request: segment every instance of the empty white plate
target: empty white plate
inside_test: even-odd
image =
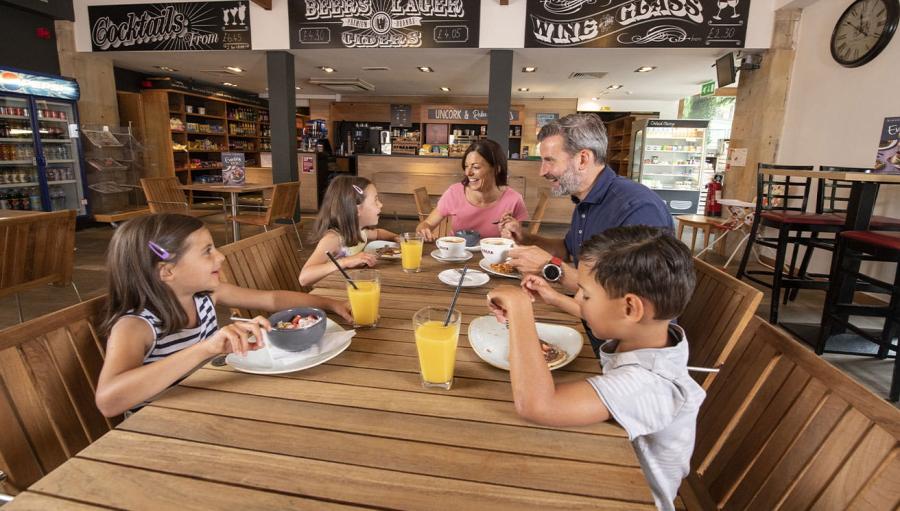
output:
[[[467,251],[464,256],[458,257],[445,258],[440,255],[440,249],[435,249],[430,254],[433,258],[441,262],[461,262],[466,261],[472,258],[473,254]]]
[[[268,346],[259,350],[247,352],[246,357],[232,353],[227,355],[225,361],[238,371],[255,374],[278,374],[294,372],[317,366],[330,360],[341,353],[350,346],[352,338],[345,342],[333,347],[329,350],[305,357],[301,356],[289,361],[278,360],[273,361],[268,351]],[[343,331],[342,327],[328,318],[326,328],[326,333],[330,332]]]
[[[462,287],[477,287],[488,283],[490,279],[488,275],[479,271],[468,270]],[[461,269],[450,269],[439,273],[438,277],[440,281],[450,286],[456,287],[459,281],[461,273]]]
[[[498,322],[494,316],[483,316],[477,318],[470,323],[468,330],[468,336],[469,344],[480,358],[491,365],[500,369],[509,370],[509,334],[505,325]],[[549,368],[553,370],[565,366],[575,359],[581,351],[584,344],[583,336],[577,331],[569,327],[543,323],[535,323],[539,339],[554,345],[566,353],[566,358]]]

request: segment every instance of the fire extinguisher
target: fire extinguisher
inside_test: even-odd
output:
[[[722,213],[722,206],[720,202],[723,187],[721,174],[715,174],[710,182],[706,186],[707,192],[705,208],[704,212],[705,216],[717,217],[721,217]]]

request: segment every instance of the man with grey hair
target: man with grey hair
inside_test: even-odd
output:
[[[509,262],[521,272],[541,275],[547,280],[560,282],[565,289],[573,293],[577,290],[577,263],[581,246],[593,236],[614,227],[630,225],[643,225],[673,229],[672,217],[662,199],[647,187],[618,175],[606,165],[607,135],[601,118],[594,114],[571,114],[544,126],[539,133],[541,161],[540,175],[550,182],[553,195],[558,196],[570,195],[575,205],[569,230],[563,240],[528,234],[510,214],[501,219],[501,235],[514,240],[520,247],[509,251]],[[570,307],[557,303],[564,311]]]

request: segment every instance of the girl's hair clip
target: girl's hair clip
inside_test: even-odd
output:
[[[164,261],[172,258],[172,254],[159,245],[152,241],[148,241],[148,246],[152,252],[153,252]]]
[[[359,195],[364,196],[365,194],[363,189],[358,186],[354,184],[352,186],[353,188]]]

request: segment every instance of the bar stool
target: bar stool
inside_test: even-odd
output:
[[[871,231],[845,231],[839,234],[833,269],[833,280],[827,295],[816,353],[824,353],[828,339],[836,329],[847,329],[880,346],[876,356],[883,359],[889,355],[889,350],[894,350],[895,358],[889,400],[896,402],[900,396],[900,357],[897,357],[898,345],[894,340],[900,333],[900,233]],[[857,289],[857,279],[891,295],[888,306],[859,305],[851,303],[840,303],[841,288]],[[898,262],[893,284],[860,273],[858,269],[861,261]],[[880,335],[876,336],[849,322],[851,316],[884,317],[884,324]]]

